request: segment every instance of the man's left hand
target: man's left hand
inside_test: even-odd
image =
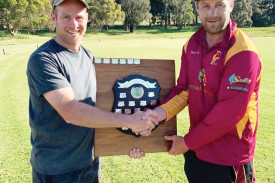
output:
[[[180,136],[172,135],[174,136],[164,136],[165,140],[169,140],[172,141],[172,146],[169,151],[168,153],[171,155],[178,155],[186,153],[189,149],[185,143],[184,138]]]

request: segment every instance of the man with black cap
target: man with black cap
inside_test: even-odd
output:
[[[133,129],[135,131],[142,131],[154,128],[154,123],[150,120],[154,120],[153,112],[147,116],[140,112],[131,115],[127,115],[104,112],[94,107],[96,100],[96,80],[95,69],[93,63],[93,54],[88,50],[81,46],[80,42],[86,31],[88,16],[87,10],[89,7],[85,0],[52,0],[53,10],[51,14],[51,18],[56,27],[56,36],[36,50],[30,57],[27,69],[28,83],[30,91],[29,112],[32,150],[31,155],[31,163],[33,170],[33,182],[37,183],[44,182],[58,183],[67,182],[99,182],[99,159],[93,156],[94,136],[94,128],[115,127],[125,127]]]

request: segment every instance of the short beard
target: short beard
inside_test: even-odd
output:
[[[205,30],[208,34],[215,35],[221,34],[225,30],[227,26],[226,27],[225,22],[222,23],[224,24],[221,24],[214,30],[207,26],[207,23],[205,23],[203,26]],[[208,20],[205,21],[207,22]],[[219,21],[221,21],[220,19]]]

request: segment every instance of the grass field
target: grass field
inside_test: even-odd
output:
[[[52,34],[43,34],[39,36],[21,35],[17,39],[5,38],[0,38],[0,152],[0,183],[24,183],[31,182],[31,168],[29,163],[30,153],[30,131],[28,121],[28,100],[29,94],[26,77],[26,66],[29,55],[40,45],[51,38]],[[143,58],[172,59],[176,60],[177,75],[180,67],[180,60],[181,50],[183,45],[194,30],[177,32],[176,30],[165,31],[143,29],[132,34],[126,33],[124,31],[116,30],[105,33],[88,33],[84,39],[82,44],[93,52],[97,57],[120,57]],[[255,162],[258,182],[267,183],[265,182],[275,183],[275,164],[274,166],[275,156],[274,148],[275,144],[275,101],[275,78],[273,74],[275,73],[275,61],[274,56],[275,44],[275,28],[242,29],[246,32],[254,39],[262,55],[264,61],[260,94],[260,109],[259,113],[260,117],[258,130]],[[125,156],[106,157],[102,158],[102,168],[101,179],[103,183],[151,182],[162,183],[187,182],[183,169],[184,159],[182,156],[171,157],[166,153],[156,153],[154,154],[147,154],[146,157],[140,160],[133,160]],[[178,134],[184,135],[188,129],[188,116],[186,110],[178,115]],[[4,48],[6,55],[3,55]]]

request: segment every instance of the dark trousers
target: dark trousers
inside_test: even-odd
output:
[[[99,159],[95,159],[92,165],[86,168],[81,169],[67,173],[62,174],[58,175],[47,175],[36,172],[33,168],[32,174],[32,177],[33,183],[99,183],[100,181],[100,169],[99,167],[100,161]]]
[[[191,151],[188,151],[188,152],[184,154],[185,159],[185,163],[184,168],[187,178],[190,183],[250,183],[255,182],[255,174],[253,168],[253,162],[250,162],[244,165],[238,166],[226,166],[218,165],[206,162],[201,160],[197,158],[195,152]]]

